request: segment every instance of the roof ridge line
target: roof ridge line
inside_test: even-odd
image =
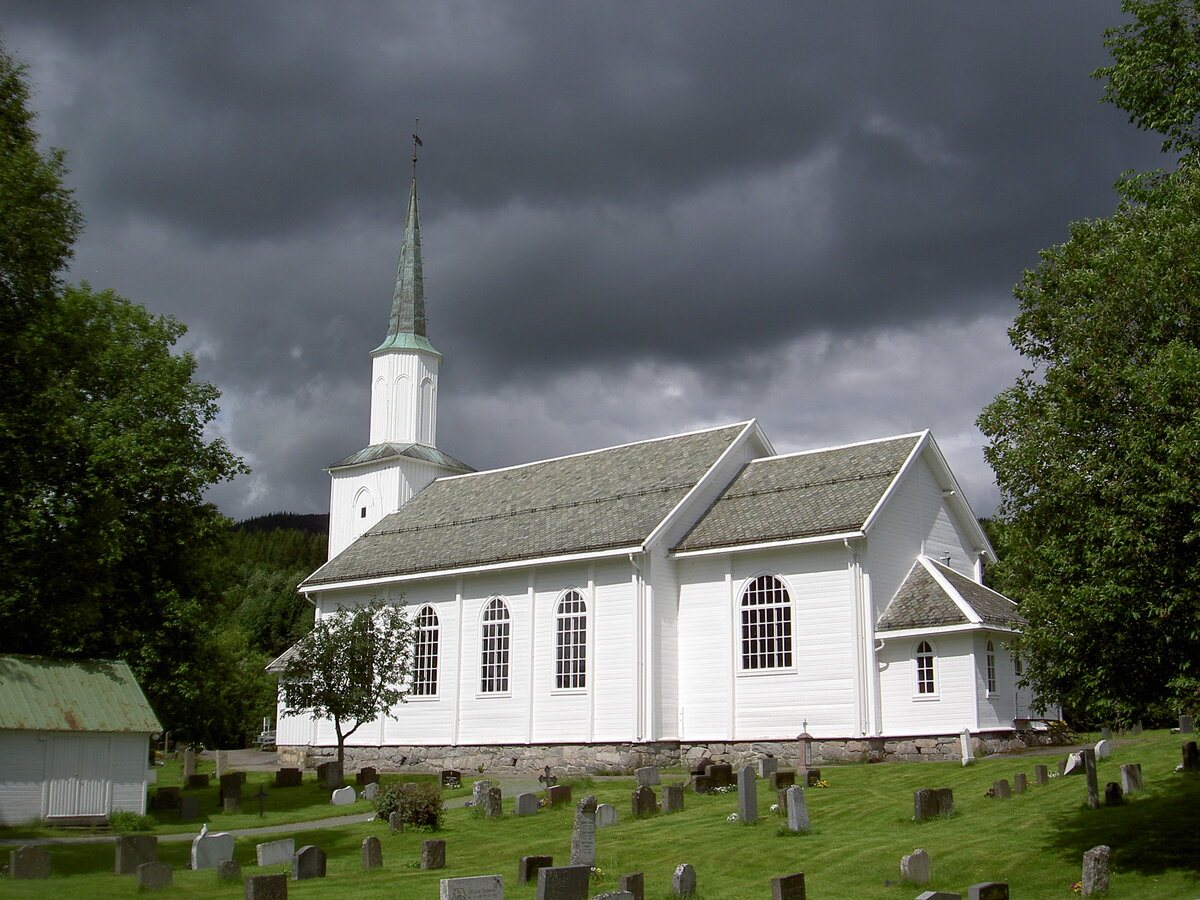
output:
[[[803,482],[778,487],[757,489],[738,492],[727,492],[722,495],[720,499],[737,499],[795,490],[800,490],[823,485],[833,485],[873,479],[894,477],[894,472],[889,470],[828,479]]]

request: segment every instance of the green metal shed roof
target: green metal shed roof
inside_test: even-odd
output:
[[[60,660],[41,657],[8,655],[0,657],[0,729],[13,730],[152,733],[161,731],[162,727],[127,664],[122,661],[88,660]]]

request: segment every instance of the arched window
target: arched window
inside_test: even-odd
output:
[[[916,651],[916,679],[917,693],[921,695],[930,695],[936,693],[934,666],[934,653],[930,644],[922,640],[918,645]]]
[[[587,630],[586,605],[579,591],[571,590],[564,594],[558,603],[556,613],[556,656],[555,689],[586,688],[586,664]]]
[[[480,689],[481,693],[503,693],[509,691],[510,625],[509,609],[501,598],[492,598],[485,607],[482,618],[481,637],[481,672]]]
[[[420,403],[418,428],[416,437],[417,442],[433,445],[435,424],[434,419],[435,410],[434,397],[434,385],[431,378],[425,377],[420,384]]]
[[[793,665],[792,646],[792,611],[790,597],[782,581],[774,576],[762,575],[754,579],[746,588],[741,599],[742,671],[789,668]]]
[[[370,490],[364,487],[359,490],[355,496],[352,526],[355,536],[362,533],[373,523],[373,516],[375,503]]]
[[[413,696],[433,696],[437,694],[438,677],[439,624],[436,612],[432,606],[426,605],[421,608],[415,619],[415,636],[413,648],[413,664],[411,692]]]
[[[992,640],[988,639],[986,646],[986,671],[987,693],[995,693],[997,688],[996,675],[996,666],[994,646]]]

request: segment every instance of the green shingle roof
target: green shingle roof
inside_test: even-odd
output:
[[[420,444],[401,444],[386,442],[366,447],[328,466],[330,470],[403,457],[424,461],[458,473],[466,473],[475,471],[472,467],[435,448]]]
[[[127,664],[121,661],[87,660],[60,660],[41,657],[9,655],[0,657],[0,729],[45,731],[153,733],[161,731],[162,727]]]
[[[1024,622],[1013,601],[936,561],[925,558],[916,562],[903,583],[876,623],[877,632],[968,624],[972,622],[930,570],[936,571],[971,609],[983,624],[1006,628],[1021,628]]]

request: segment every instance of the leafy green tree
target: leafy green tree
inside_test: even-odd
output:
[[[366,605],[338,611],[318,619],[314,627],[296,646],[286,664],[279,684],[285,715],[305,713],[333,722],[338,744],[337,766],[344,767],[344,743],[362,725],[377,719],[403,700],[408,691],[411,674],[414,631],[412,622],[401,608],[376,601]]]
[[[995,471],[1002,497],[998,526],[1005,554],[991,574],[1000,589],[1017,599],[1029,624],[1020,644],[1027,679],[1043,697],[1104,722],[1133,721],[1172,695],[1184,702],[1194,695],[1200,660],[1200,171],[1188,163],[1172,174],[1124,182],[1119,206],[1112,217],[1073,223],[1068,242],[1042,252],[1039,267],[1027,272],[1014,291],[1021,306],[1009,336],[1030,367],[982,412],[978,424],[989,441],[984,453]]]

